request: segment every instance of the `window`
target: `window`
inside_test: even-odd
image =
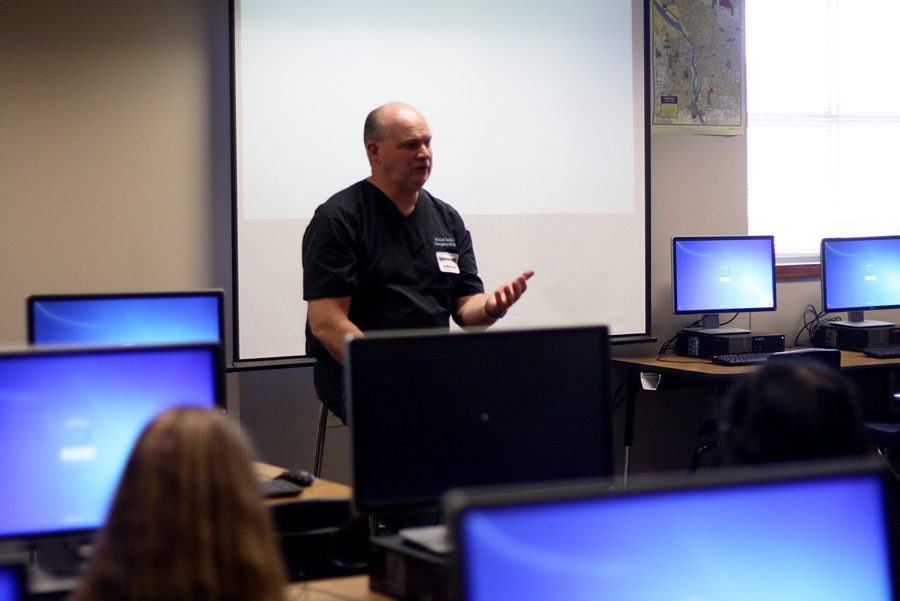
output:
[[[894,31],[900,19],[900,3],[867,3],[856,0],[813,0],[801,3],[779,0],[745,0],[746,16],[748,199],[748,231],[752,234],[775,234],[778,263],[818,261],[818,244],[823,237],[900,234],[900,150],[900,78],[895,74],[898,54]]]

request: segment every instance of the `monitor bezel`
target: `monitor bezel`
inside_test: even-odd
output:
[[[886,305],[846,306],[831,308],[828,307],[827,298],[827,288],[828,262],[825,251],[826,244],[839,243],[862,243],[883,240],[895,240],[900,246],[900,235],[882,235],[878,236],[844,237],[835,237],[823,238],[820,243],[821,291],[822,309],[824,313],[831,313],[895,309],[900,308],[900,298],[896,304]]]
[[[183,343],[111,346],[107,345],[59,345],[53,344],[22,347],[0,347],[0,358],[11,357],[43,356],[66,355],[138,353],[155,352],[163,352],[175,350],[208,350],[214,360],[214,385],[215,395],[217,400],[215,406],[221,409],[226,409],[226,384],[223,351],[221,345],[213,342],[191,342]]]
[[[573,481],[535,486],[530,484],[452,489],[442,497],[442,506],[448,521],[447,535],[451,543],[450,564],[450,581],[454,587],[455,599],[466,601],[465,587],[468,580],[463,558],[465,551],[459,535],[463,520],[470,512],[547,504],[576,503],[593,499],[618,499],[637,496],[642,497],[706,490],[718,490],[730,488],[751,488],[775,484],[852,477],[875,477],[880,483],[882,504],[887,525],[886,539],[891,573],[900,575],[900,520],[896,517],[900,508],[900,482],[883,461],[875,455],[800,463],[732,466],[703,471],[691,476],[670,472],[637,475],[629,481],[627,488],[615,488],[605,481],[597,480]],[[893,597],[900,598],[900,577],[894,577],[892,584]]]
[[[27,328],[27,340],[29,344],[35,344],[35,305],[42,302],[93,301],[141,299],[178,298],[195,297],[214,297],[217,302],[219,338],[217,343],[223,347],[226,335],[225,328],[225,297],[223,289],[205,289],[170,291],[124,292],[33,294],[28,296],[26,300]]]
[[[763,312],[777,311],[776,261],[774,239],[774,235],[718,235],[716,236],[676,236],[672,238],[670,248],[672,302],[673,314],[678,315]],[[678,268],[676,248],[678,243],[684,241],[693,242],[716,241],[758,241],[761,240],[769,240],[771,251],[770,258],[772,301],[772,307],[731,307],[725,308],[717,307],[678,309],[678,285],[677,272]]]
[[[0,348],[0,359],[11,358],[70,356],[149,353],[160,352],[201,350],[209,353],[213,362],[214,391],[215,401],[211,409],[227,412],[226,383],[222,348],[220,344],[209,342],[190,343],[110,346],[78,345],[55,345]],[[63,538],[82,539],[90,536],[97,531],[99,527],[52,530],[33,532],[0,533],[0,541],[31,541],[50,540]]]
[[[606,326],[593,325],[589,326],[571,326],[519,329],[512,328],[492,331],[483,329],[456,331],[428,329],[367,332],[365,336],[349,338],[345,343],[345,367],[344,374],[348,413],[348,422],[351,432],[351,445],[354,508],[360,513],[375,514],[387,511],[403,511],[439,507],[442,493],[432,496],[406,497],[401,500],[392,500],[361,498],[358,492],[366,487],[359,486],[359,466],[365,453],[358,441],[360,434],[354,427],[353,416],[352,381],[353,377],[352,362],[355,351],[360,345],[385,344],[394,344],[397,340],[414,345],[424,339],[442,339],[448,337],[504,336],[513,337],[523,337],[535,332],[550,333],[558,331],[583,330],[599,337],[602,355],[599,360],[601,371],[598,375],[602,383],[598,401],[601,405],[601,423],[597,424],[598,432],[608,449],[600,459],[603,476],[612,478],[614,470],[614,452],[612,440],[612,404],[609,332]]]

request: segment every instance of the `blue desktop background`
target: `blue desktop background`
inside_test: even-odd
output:
[[[105,298],[43,299],[35,301],[32,308],[33,343],[38,344],[71,343],[96,344],[143,344],[220,341],[222,337],[219,298],[214,295],[185,296],[173,295],[132,298]]]
[[[876,239],[853,239],[822,241],[822,255],[824,310],[833,312],[847,310],[886,308],[900,306],[900,238],[880,238]]]
[[[892,599],[888,550],[880,481],[874,478],[846,478],[829,482],[812,482],[625,497],[519,507],[471,510],[462,516],[460,535],[466,581],[465,601],[539,600],[562,599],[569,601],[794,601],[805,599],[820,601],[887,601]]]
[[[0,566],[0,601],[21,601],[24,597],[24,592],[22,589],[22,584],[17,567],[11,566]]]
[[[137,350],[110,352],[20,355],[0,356],[0,475],[0,480],[10,493],[0,496],[0,536],[96,528],[102,523],[131,448],[144,426],[163,409],[177,405],[214,406],[216,399],[216,354],[213,346],[195,349]]]
[[[725,239],[676,240],[673,245],[674,260],[673,286],[675,311],[682,313],[708,313],[747,310],[766,310],[775,308],[775,279],[773,259],[773,244],[771,239],[741,238]]]

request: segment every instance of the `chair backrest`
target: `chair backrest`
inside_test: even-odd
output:
[[[837,349],[823,348],[805,348],[773,353],[768,357],[767,361],[780,361],[803,362],[810,361],[819,362],[832,367],[836,369],[840,369],[841,361],[841,351]]]

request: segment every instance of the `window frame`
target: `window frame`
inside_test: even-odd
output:
[[[856,112],[849,106],[842,107],[839,85],[843,66],[840,59],[842,46],[846,46],[848,40],[844,39],[844,32],[840,25],[842,21],[842,11],[848,3],[837,0],[828,0],[824,6],[825,18],[829,28],[826,34],[828,38],[823,59],[829,63],[828,78],[823,84],[829,91],[828,108],[799,113],[771,113],[769,109],[779,110],[778,107],[766,106],[762,111],[751,114],[748,107],[746,137],[751,136],[752,127],[788,121],[797,127],[804,124],[833,126],[879,124],[887,122],[896,125],[900,122],[900,112],[892,109],[887,113],[880,113],[876,110],[861,112]],[[821,271],[818,249],[776,251],[776,278],[781,279],[806,278],[820,277]],[[751,200],[749,193],[750,184],[748,172],[748,218]],[[822,237],[843,235],[838,233],[823,233]],[[748,145],[748,167],[750,158]],[[745,26],[744,35],[749,31]],[[747,45],[745,36],[745,53]]]

